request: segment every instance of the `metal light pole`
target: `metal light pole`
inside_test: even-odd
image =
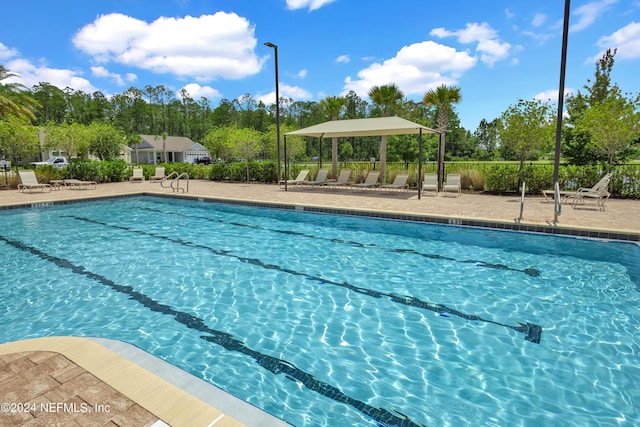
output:
[[[276,108],[276,121],[277,143],[277,177],[278,183],[281,179],[281,168],[280,139],[280,124],[279,101],[279,88],[278,65],[278,46],[270,42],[265,42],[264,45],[274,49],[275,59],[275,86]]]
[[[556,129],[556,137],[554,167],[554,188],[558,186],[559,176],[559,169],[562,131],[563,113],[564,94],[566,67],[567,46],[568,41],[570,6],[570,0],[565,0],[563,32],[561,57],[560,78],[559,84],[558,105]],[[554,222],[558,222],[558,216],[560,208],[559,194],[554,194]]]

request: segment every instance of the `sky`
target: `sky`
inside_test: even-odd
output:
[[[248,94],[270,106],[275,100],[275,50],[263,43],[277,44],[279,95],[297,101],[319,101],[328,96],[343,96],[352,90],[367,101],[370,87],[395,83],[409,100],[420,101],[426,92],[442,84],[461,87],[462,101],[455,106],[463,127],[473,132],[482,119],[492,120],[520,99],[558,100],[564,8],[562,0],[474,0],[95,0],[1,0],[0,64],[20,77],[15,80],[29,88],[41,82],[89,93],[99,91],[108,96],[124,92],[127,88],[163,85],[179,96],[183,88],[196,101],[206,96],[214,109],[222,99],[233,100]],[[612,78],[624,92],[640,93],[640,0],[573,0],[570,7],[565,93],[575,93],[594,79],[596,61],[608,48],[617,49]]]

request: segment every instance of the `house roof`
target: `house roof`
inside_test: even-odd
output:
[[[166,146],[166,151],[173,152],[200,151],[208,151],[205,147],[198,143],[196,143],[187,137],[172,136],[168,136],[164,142]],[[155,135],[139,135],[142,139],[141,144],[131,146],[131,148],[148,151],[163,151],[163,140],[161,136]]]
[[[415,123],[399,117],[382,117],[378,118],[371,118],[340,120],[330,121],[298,130],[286,133],[285,135],[298,135],[325,138],[359,136],[374,136],[393,135],[418,134],[422,129],[422,133],[437,133],[437,131],[419,124]]]

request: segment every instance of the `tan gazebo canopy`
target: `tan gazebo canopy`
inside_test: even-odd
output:
[[[286,137],[289,135],[294,135],[315,137],[319,138],[380,136],[397,135],[415,134],[419,135],[419,155],[418,178],[418,199],[421,195],[422,173],[422,133],[439,133],[435,130],[399,117],[389,117],[337,120],[329,121],[294,131],[285,133],[284,136],[285,152],[286,154]]]
[[[284,135],[298,135],[322,138],[366,136],[400,135],[409,134],[432,133],[438,133],[438,131],[396,116],[390,117],[371,118],[340,120],[329,121],[287,133]]]

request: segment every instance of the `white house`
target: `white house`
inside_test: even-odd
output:
[[[209,151],[202,145],[193,141],[189,138],[185,137],[168,136],[163,142],[162,136],[152,135],[140,135],[143,141],[139,144],[131,146],[131,162],[142,164],[154,164],[164,162],[171,162],[194,163],[198,158],[210,156]],[[164,154],[166,150],[166,159],[164,159]]]

